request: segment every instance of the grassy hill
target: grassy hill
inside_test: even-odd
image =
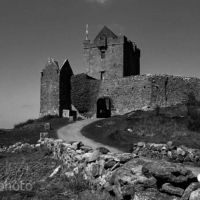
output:
[[[15,144],[16,142],[20,142],[25,143],[34,144],[38,141],[40,136],[40,132],[44,131],[44,124],[47,123],[51,123],[52,130],[48,131],[50,136],[50,137],[57,138],[56,130],[63,126],[67,125],[69,123],[67,119],[65,118],[61,118],[50,116],[45,116],[45,117],[37,119],[30,119],[25,122],[20,123],[15,125],[13,129],[5,130],[7,129],[1,129],[0,134],[0,147],[3,146],[7,146]]]
[[[83,135],[98,142],[104,143],[104,144],[119,148],[127,152],[131,150],[134,143],[140,142],[159,143],[166,143],[169,141],[173,141],[177,146],[184,145],[191,148],[196,148],[200,149],[200,131],[199,127],[200,121],[200,115],[183,116],[179,116],[160,114],[155,111],[137,111],[130,113],[123,116],[116,116],[92,123],[82,129],[81,131]]]

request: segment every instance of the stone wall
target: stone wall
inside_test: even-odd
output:
[[[172,144],[174,143],[170,142],[169,142],[165,144],[158,144],[150,143],[138,142],[140,143],[135,143],[133,149],[133,153],[139,156],[156,160],[160,160],[163,159],[171,162],[182,163],[185,165],[195,166],[200,167],[200,150],[198,149],[194,149],[188,148],[182,145],[178,147]]]
[[[145,106],[149,106],[151,102],[151,84],[147,76],[144,76],[140,75],[138,76],[132,76],[119,79],[107,80],[102,81],[98,98],[103,97],[108,97],[111,99],[112,107],[112,115],[120,114],[124,114],[143,107]]]
[[[195,96],[196,100],[200,100],[200,78],[190,77],[175,76],[169,75],[149,75],[148,78],[152,85],[151,106],[155,107],[156,106],[165,107],[169,107],[173,105],[184,103],[188,100],[188,96],[189,94],[193,94]]]
[[[196,100],[200,100],[200,79],[191,77],[190,78],[184,77],[165,75],[145,75],[131,76],[109,80],[99,80],[89,79],[88,76],[83,75],[79,76],[85,79],[78,80],[79,75],[75,75],[73,79],[72,92],[72,104],[75,105],[79,104],[83,106],[77,106],[77,109],[83,113],[86,112],[82,109],[85,101],[87,104],[87,113],[91,110],[94,115],[96,112],[96,103],[99,98],[108,97],[111,101],[111,115],[122,115],[135,110],[140,109],[145,109],[147,108],[154,109],[157,107],[161,108],[166,107],[173,107],[175,113],[183,115],[187,113],[186,103],[190,94],[192,94],[195,96]],[[85,80],[88,83],[84,83]],[[73,97],[78,96],[75,98]]]
[[[41,75],[41,83],[40,102],[40,117],[47,115],[59,115],[59,67],[57,62],[50,58],[44,69],[42,70]]]
[[[110,194],[114,194],[117,200],[128,199],[149,199],[150,196],[153,199],[182,200],[188,200],[192,192],[197,190],[200,186],[194,174],[189,170],[180,165],[168,162],[163,160],[151,162],[147,162],[139,158],[133,153],[115,153],[109,152],[109,150],[103,147],[99,147],[94,150],[88,146],[84,146],[81,142],[66,142],[49,138],[41,138],[37,146],[44,150],[48,149],[52,153],[53,157],[63,161],[63,164],[72,170],[65,173],[66,177],[72,177],[78,173],[82,173],[85,179],[90,181],[91,185],[95,188],[108,191]],[[58,172],[57,167],[50,176],[54,176]]]
[[[68,178],[76,177],[76,174],[82,174],[85,180],[89,180],[92,189],[105,190],[111,194],[118,200],[127,199],[132,199],[136,200],[149,199],[151,196],[151,199],[182,200],[193,200],[190,197],[193,191],[199,191],[200,186],[195,175],[189,170],[178,164],[171,163],[164,160],[148,162],[141,159],[133,153],[113,153],[103,147],[99,147],[94,150],[90,147],[86,146],[81,142],[66,142],[59,139],[48,138],[48,132],[44,132],[40,134],[40,139],[37,144],[29,144],[27,143],[23,144],[19,142],[6,148],[0,148],[0,152],[17,153],[21,152],[30,154],[36,151],[41,151],[45,154],[63,162],[52,171],[49,177],[51,178],[57,175],[64,166],[68,167],[68,171],[65,170],[63,174]],[[137,145],[144,148],[143,143]],[[183,150],[180,150],[180,154],[183,155]],[[158,146],[153,148],[159,149]]]

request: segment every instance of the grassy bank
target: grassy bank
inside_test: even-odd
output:
[[[56,130],[63,126],[67,125],[69,123],[67,119],[65,118],[61,118],[49,116],[46,117],[37,119],[30,119],[25,122],[20,123],[15,125],[13,129],[5,130],[1,130],[0,133],[0,146],[7,146],[15,144],[16,142],[20,142],[25,143],[34,144],[38,141],[40,136],[40,132],[44,131],[44,124],[46,123],[50,123],[52,128],[52,130],[48,131],[50,136],[50,137],[57,138]]]
[[[191,148],[196,148],[200,149],[200,132],[198,129],[200,116],[196,116],[195,120],[190,117],[186,116],[176,116],[160,115],[155,112],[151,111],[137,111],[127,115],[121,116],[117,116],[110,118],[104,119],[100,121],[95,122],[83,128],[81,131],[83,135],[96,141],[119,148],[125,151],[129,151],[132,147],[133,143],[141,142],[158,143],[165,143],[169,141],[173,141],[177,146],[184,145]]]

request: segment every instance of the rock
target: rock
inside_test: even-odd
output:
[[[143,142],[138,142],[137,146],[141,148],[145,146],[145,143]]]
[[[185,190],[183,196],[182,194],[181,200],[188,200],[190,196],[191,193],[195,190],[199,188],[200,188],[200,183],[196,182],[195,183],[191,183]]]
[[[45,139],[43,138],[48,138],[49,137],[48,132],[41,132],[40,135],[40,140]]]
[[[146,192],[136,192],[134,197],[133,200],[180,200],[180,198],[178,197],[172,196],[166,195],[168,194],[164,194],[157,192],[148,192],[144,191]]]
[[[169,146],[173,146],[173,142],[172,141],[168,141],[167,144]]]
[[[82,150],[79,149],[77,150],[76,151],[77,154],[82,154]]]
[[[85,152],[88,152],[92,150],[92,147],[87,146],[83,145],[85,146],[82,146],[79,148]]]
[[[65,175],[69,178],[74,176],[74,172],[65,172]]]
[[[44,126],[44,130],[51,130],[51,124],[49,123],[45,123]]]
[[[71,144],[64,142],[62,143],[63,149],[67,149],[67,148],[71,147]]]
[[[187,155],[186,154],[186,153],[182,148],[178,147],[177,149],[177,153],[183,156]]]
[[[105,169],[112,168],[116,163],[116,161],[112,160],[110,160],[106,162],[104,166]]]
[[[108,154],[106,153],[110,152],[107,148],[103,147],[97,147],[96,150],[97,150],[102,154]]]
[[[190,170],[185,169],[182,165],[171,163],[164,160],[159,160],[161,161],[157,161],[149,163],[143,166],[156,178],[162,180],[162,179],[166,181],[166,182],[175,183],[185,183],[189,180],[195,177]]]
[[[94,177],[99,176],[100,168],[98,164],[94,163],[92,163],[91,168],[91,173],[93,176]]]
[[[165,145],[163,144],[154,144],[152,148],[153,150],[157,151],[161,151],[162,149]]]
[[[88,159],[92,156],[92,152],[89,152],[84,154],[82,156],[83,159],[90,160]]]
[[[189,200],[200,200],[200,188],[196,190],[191,193],[190,196]]]
[[[116,186],[117,185],[118,186],[118,190],[115,188],[114,192],[116,193],[116,191],[118,192],[122,191],[122,189],[125,185],[127,186],[134,187],[135,189],[135,191],[142,191],[146,188],[155,188],[156,190],[156,179],[150,174],[145,171],[143,171],[143,167],[142,165],[146,162],[140,159],[135,159],[125,163],[125,164],[114,171],[109,180],[110,185]],[[121,192],[120,194],[116,194],[116,196],[122,195],[122,196],[126,195]]]
[[[118,161],[123,164],[124,163],[128,162],[129,161],[135,157],[135,155],[130,153],[123,153],[119,154],[118,153],[115,157],[114,155],[114,160],[117,161]]]
[[[129,185],[126,185],[121,188],[122,196],[125,196],[126,198],[130,197],[128,198],[133,199],[135,195],[135,188],[133,186]]]
[[[101,155],[102,155],[101,149],[99,150],[100,149],[95,149],[97,150],[93,151],[91,155],[89,156],[87,161],[90,162],[96,161],[99,157]]]
[[[163,183],[161,190],[162,192],[166,192],[166,193],[174,195],[181,196],[183,195],[184,191],[182,188],[176,187],[175,187],[169,183],[165,183],[164,185]]]
[[[81,142],[75,142],[71,144],[71,148],[75,149],[76,150],[80,148],[82,145],[83,147],[83,143]]]

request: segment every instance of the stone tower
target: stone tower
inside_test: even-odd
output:
[[[42,70],[41,75],[41,82],[40,103],[40,117],[47,115],[55,115],[62,116],[62,113],[64,109],[66,109],[70,110],[71,108],[71,95],[70,97],[71,89],[71,85],[70,81],[71,77],[73,74],[73,72],[67,59],[59,68],[59,65],[57,61],[55,61],[51,58],[49,58],[47,63],[44,69]]]
[[[124,76],[139,75],[140,73],[140,49],[136,45],[136,44],[128,40],[125,36],[121,35],[116,35],[110,30],[105,26],[91,43],[89,39],[84,41],[84,66],[86,70],[87,75],[96,79],[112,79],[126,77]]]

